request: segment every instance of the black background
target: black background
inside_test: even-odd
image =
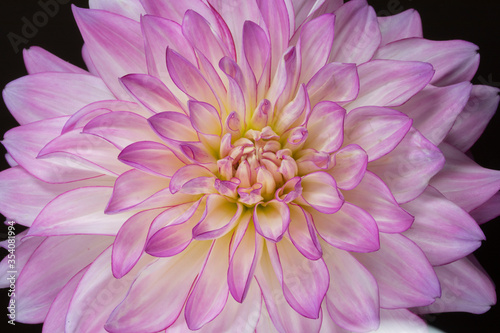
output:
[[[463,1],[459,0],[420,1],[416,0],[374,0],[369,2],[376,10],[379,15],[392,15],[410,8],[417,9],[422,17],[425,38],[436,40],[465,39],[480,46],[481,64],[473,83],[490,85],[500,87],[500,63],[499,59],[500,49],[500,2],[496,0]],[[7,36],[11,32],[22,36],[23,17],[33,23],[33,16],[42,10],[37,0],[2,0],[0,4],[0,86],[1,90],[9,82],[26,74],[22,59],[22,52],[16,52]],[[19,47],[39,46],[78,66],[84,67],[80,50],[83,43],[73,19],[70,4],[60,4],[58,13],[48,19],[28,41]],[[497,332],[500,325],[500,306],[496,305],[488,313],[481,315],[462,313],[439,314],[425,317],[429,323],[449,333],[474,332]],[[500,170],[500,114],[496,114],[483,135],[471,150],[475,160],[484,167]],[[475,254],[497,285],[500,283],[500,218],[483,225],[487,240]],[[6,307],[8,303],[7,290],[0,290],[0,326],[3,332],[41,332],[41,325],[25,325],[17,323],[15,327],[7,324]],[[0,104],[0,134],[17,125],[2,102]],[[87,7],[87,0],[76,0],[70,2],[80,7]],[[0,170],[8,167],[6,162],[0,157]],[[6,228],[2,226],[0,232],[5,234]],[[2,146],[0,154],[5,153]],[[69,2],[60,0],[61,3]]]

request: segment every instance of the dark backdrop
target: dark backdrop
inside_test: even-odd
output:
[[[500,87],[500,63],[498,55],[500,51],[500,3],[496,0],[441,0],[437,1],[411,0],[368,0],[380,15],[394,14],[410,8],[416,8],[421,14],[425,38],[437,40],[462,39],[476,43],[480,48],[481,64],[473,83],[480,84],[487,84]],[[21,37],[26,20],[32,23],[35,18],[39,26],[36,32],[32,31],[25,40],[16,40],[19,49],[35,45],[40,46],[78,66],[83,66],[80,49],[83,42],[73,20],[69,2],[73,3],[80,7],[87,7],[87,0],[57,0],[60,4],[58,9],[53,11],[51,17],[40,14],[43,9],[37,0],[24,0],[20,1],[0,1],[0,89],[13,80],[26,74],[22,60],[22,52],[16,50],[9,38],[13,39],[15,34]],[[500,324],[500,306],[496,305],[485,315],[475,315],[463,313],[440,314],[426,317],[431,324],[449,333],[474,332],[496,332]],[[472,149],[473,156],[479,164],[489,168],[500,170],[500,114],[496,114],[481,138]],[[475,254],[496,283],[500,283],[499,257],[500,251],[500,221],[498,218],[482,227],[488,239]],[[18,324],[14,327],[7,324],[6,307],[8,303],[7,290],[0,290],[0,326],[3,332],[41,332],[41,325],[28,325]],[[17,125],[2,102],[0,103],[0,134]],[[0,157],[0,170],[8,167],[4,159]],[[6,228],[2,226],[0,233],[5,233]],[[3,146],[0,153],[4,153]]]

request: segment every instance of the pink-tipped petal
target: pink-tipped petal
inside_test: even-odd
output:
[[[185,311],[185,315],[187,326],[192,330],[197,330],[218,316],[225,306],[228,298],[229,292],[227,281],[219,276],[228,270],[228,249],[230,237],[226,236],[215,240],[205,262],[196,282],[186,303]]]
[[[301,183],[302,189],[302,198],[312,207],[322,213],[329,214],[337,212],[341,207],[344,201],[338,189],[334,178],[329,173],[318,171],[320,172],[315,172],[302,177]]]
[[[444,141],[464,152],[468,150],[478,139],[495,113],[497,109],[500,99],[499,90],[498,88],[482,85],[474,85],[471,92],[469,99],[463,110],[458,116],[450,131]]]
[[[339,149],[343,143],[344,137],[343,131],[344,127],[345,110],[335,103],[326,101],[320,103],[315,106],[307,121],[307,129],[309,133],[314,133],[315,135],[309,136],[305,143],[304,148],[310,148],[324,152],[331,153]]]
[[[119,279],[131,271],[143,254],[148,234],[148,232],[153,221],[164,209],[159,210],[151,210],[139,212],[128,219],[120,229],[113,244],[112,253],[112,266],[113,276]]]
[[[107,235],[116,235],[122,225],[131,214],[104,215],[103,212],[110,197],[112,192],[112,187],[104,187],[92,186],[90,187],[81,187],[64,193],[58,196],[49,203],[45,207],[37,217],[30,228],[29,235],[43,236],[44,235],[52,236],[78,234]],[[76,202],[80,203],[77,205],[73,204]]]
[[[368,162],[371,162],[391,152],[402,140],[411,128],[412,120],[407,116],[397,111],[390,109],[378,107],[361,107],[352,111],[346,116],[345,123],[345,139],[346,143],[355,143],[362,147],[368,155]]]
[[[290,215],[292,220],[289,226],[288,233],[290,239],[299,252],[307,258],[311,260],[317,260],[322,257],[322,250],[311,215],[301,207],[297,205],[289,205]]]
[[[266,203],[260,203],[255,206],[253,217],[256,230],[263,237],[274,242],[279,242],[288,228],[290,221],[290,212],[287,204],[276,200],[272,200]]]
[[[315,260],[310,260],[302,255],[289,240],[285,239],[275,244],[268,244],[269,255],[271,256],[271,261],[275,261],[279,262],[282,273],[277,273],[277,266],[274,269],[282,285],[284,297],[287,301],[298,313],[307,318],[316,319],[320,318],[320,308],[327,291],[329,282],[329,275],[327,267],[323,259]]]
[[[109,214],[113,214],[128,210],[141,203],[169,185],[169,180],[162,177],[155,176],[141,171],[133,169],[120,175],[117,179],[114,185],[113,192],[106,207],[105,213]]]
[[[131,95],[139,102],[154,113],[159,113],[165,111],[169,111],[184,112],[183,107],[177,98],[162,81],[152,76],[144,74],[128,74],[120,79],[120,81]]]
[[[58,72],[67,73],[88,74],[88,72],[61,59],[49,52],[40,47],[34,46],[23,50],[23,56],[26,68],[29,74],[33,74],[45,72]]]
[[[74,293],[83,276],[87,272],[88,266],[83,269],[72,277],[61,290],[57,295],[57,296],[52,303],[45,319],[43,323],[43,328],[42,333],[61,332],[65,331],[65,322],[68,311],[69,306]]]
[[[416,130],[412,128],[402,141],[392,152],[381,158],[369,164],[368,169],[378,175],[387,185],[399,204],[412,200],[422,193],[429,183],[430,179],[442,169],[445,159],[440,150]]]
[[[368,171],[365,174],[362,180],[357,187],[350,191],[343,191],[345,200],[358,206],[368,212],[375,220],[380,231],[387,233],[399,233],[409,229],[415,218],[399,206],[391,192],[385,183],[373,173]],[[377,192],[377,196],[372,194]]]
[[[135,168],[155,175],[167,177],[172,177],[176,171],[186,165],[177,158],[170,148],[158,142],[145,141],[143,142],[137,142],[130,145],[123,149],[118,158],[122,162]]]
[[[371,215],[362,209],[350,203],[345,202],[340,210],[333,214],[324,214],[312,209],[308,210],[311,214],[313,218],[314,224],[320,236],[331,245],[342,250],[358,252],[371,252],[379,249],[379,234],[376,222]]]
[[[360,64],[370,60],[377,49],[381,41],[381,33],[379,28],[375,11],[365,0],[355,0],[346,3],[335,12],[336,19],[335,26],[335,38],[333,42],[332,51],[329,59],[331,62],[352,63]]]
[[[435,73],[430,83],[437,86],[443,86],[450,85],[465,81],[470,81],[473,77],[479,65],[479,55],[477,46],[468,42],[459,40],[441,41],[433,41],[420,38],[410,38],[397,41],[380,48],[374,56],[375,59],[387,59],[407,61],[418,61],[430,63],[434,69]]]
[[[436,299],[434,303],[425,307],[415,309],[417,314],[452,312],[467,312],[477,314],[481,314],[489,310],[496,302],[495,286],[491,280],[484,272],[474,257],[470,256],[469,258],[463,258],[447,265],[435,267],[435,270],[441,282],[442,292],[442,297]]]
[[[290,30],[290,20],[286,6],[285,1],[279,0],[271,0],[267,1],[259,0],[257,2],[270,36],[270,44],[271,52],[269,53],[269,59],[266,59],[266,64],[271,71],[274,72],[280,57],[284,52],[288,46],[292,30]],[[247,24],[246,22],[243,29],[243,43],[245,43],[245,27]],[[257,80],[262,76],[256,76]],[[259,48],[261,53],[263,48]],[[267,72],[266,75],[270,75]]]
[[[92,237],[71,235],[63,237],[51,237],[47,239],[37,248],[24,267],[17,280],[15,296],[16,302],[16,320],[25,323],[39,323],[43,321],[51,305],[58,293],[70,279],[82,269],[89,264],[107,247],[111,244],[113,238],[104,236],[96,236]],[[57,256],[50,255],[57,252]]]
[[[65,322],[65,332],[82,332],[87,333],[103,331],[104,326],[113,309],[117,307],[127,294],[131,285],[138,273],[151,263],[156,259],[145,254],[130,273],[119,280],[113,276],[110,263],[111,261],[112,250],[109,246],[100,256],[96,258],[88,268],[78,285],[73,295],[68,309],[66,318],[63,318]]]
[[[88,104],[101,100],[114,99],[114,97],[100,78],[88,74],[45,72],[22,77],[7,84],[2,94],[6,105],[16,120],[21,124],[26,124],[45,119],[63,116],[72,114]]]
[[[338,188],[345,190],[350,190],[356,187],[361,181],[366,171],[368,160],[368,155],[358,144],[350,144],[336,152],[334,156],[335,160],[335,166],[327,172],[336,180]]]
[[[232,296],[237,302],[244,303],[251,284],[253,280],[254,273],[257,265],[260,259],[264,243],[263,239],[255,230],[253,224],[244,223],[240,223],[231,241],[231,249],[235,249],[230,254],[230,259],[227,277],[227,282]],[[239,232],[243,235],[238,237]]]
[[[380,233],[380,249],[375,252],[363,254],[354,254],[360,263],[367,268],[377,281],[380,292],[380,306],[388,309],[407,308],[417,306],[422,306],[431,304],[435,298],[440,296],[441,291],[439,281],[432,267],[422,251],[411,241],[407,238],[399,234],[388,234]]]
[[[97,185],[112,186],[114,180],[110,177],[98,177],[94,179],[80,182],[74,182],[62,184],[51,184],[43,182],[29,174],[28,172],[19,166],[17,166],[0,172],[0,181],[3,185],[0,188],[0,211],[4,216],[13,220],[22,225],[30,226],[41,211],[53,198],[67,191],[83,186],[93,184]],[[22,206],[18,205],[19,201],[22,201]]]
[[[300,75],[299,83],[306,83],[312,78],[314,74],[326,64],[332,50],[332,45],[334,42],[334,37],[335,15],[331,14],[325,14],[308,22],[302,27],[298,43],[302,60],[301,74]]]
[[[413,119],[413,126],[418,130],[429,140],[434,144],[437,145],[445,138],[454,124],[457,117],[462,111],[468,101],[472,86],[469,82],[462,82],[451,86],[441,87],[428,86],[418,93],[406,103],[396,109],[406,114]]]
[[[269,256],[268,251],[264,251],[256,271],[256,278],[262,293],[267,311],[262,311],[259,321],[258,332],[260,333],[275,332],[274,329],[278,332],[295,332],[293,331],[318,333],[321,326],[321,318],[315,319],[307,318],[301,315],[284,300],[284,295],[282,289],[281,283],[277,276],[278,272],[275,272]],[[270,320],[265,316],[270,315]],[[267,328],[271,328],[270,332]]]
[[[313,106],[322,101],[350,102],[357,97],[359,90],[359,79],[357,73],[357,67],[353,64],[329,63],[317,71],[307,84],[307,89],[310,99],[312,107]]]
[[[347,252],[326,246],[324,256],[330,276],[328,292],[326,296],[326,301],[328,313],[335,322],[343,328],[357,332],[367,331],[371,331],[378,328],[380,319],[379,316],[379,293],[377,283],[375,279],[366,268],[362,265],[351,255]]]
[[[429,84],[434,74],[433,67],[427,63],[419,62],[388,60],[374,60],[358,66],[358,72],[360,83],[360,88],[358,98],[344,107],[349,111],[360,106],[398,106],[403,104],[419,91]]]
[[[211,135],[216,135],[220,136],[222,132],[222,126],[221,119],[217,111],[214,107],[209,104],[203,102],[189,101],[188,105],[191,122],[193,127],[200,133]]]
[[[484,203],[500,190],[500,171],[488,169],[481,167],[457,149],[443,142],[439,147],[446,158],[446,162],[442,170],[429,183],[446,197],[468,212],[476,208]]]
[[[83,133],[91,134],[104,139],[112,144],[116,147],[121,150],[129,145],[138,141],[160,141],[158,137],[151,128],[146,118],[131,112],[111,112],[99,116],[90,121],[83,129]]]
[[[193,229],[193,238],[200,240],[214,239],[221,237],[230,231],[238,222],[242,214],[243,206],[239,203],[234,203],[229,201],[224,197],[217,194],[212,194],[207,199],[207,203],[205,212],[201,220]]]
[[[174,323],[181,311],[194,281],[201,269],[210,245],[205,242],[197,242],[181,254],[171,258],[162,258],[150,265],[139,274],[122,303],[113,310],[105,326],[106,331],[113,333],[133,333],[141,330],[155,332],[162,330]],[[135,315],[139,311],[146,311],[150,316],[148,321],[137,321]],[[158,295],[158,290],[162,290],[161,296]],[[156,288],[151,288],[152,284]]]
[[[381,32],[382,38],[380,46],[383,46],[392,42],[414,37],[422,37],[423,35],[421,18],[418,12],[413,9],[409,9],[398,14],[389,16],[377,17],[379,27]]]
[[[430,186],[419,197],[412,201],[403,205],[408,212],[415,216],[415,221],[410,229],[405,232],[405,235],[413,241],[421,248],[432,265],[436,266],[446,264],[466,256],[471,253],[479,247],[485,238],[483,233],[475,221],[463,210],[452,202],[448,200],[434,188]]]
[[[73,7],[74,16],[85,42],[93,64],[101,77],[112,92],[120,99],[129,100],[128,95],[121,86],[118,78],[130,73],[147,73],[144,45],[140,24],[134,20],[109,12],[98,10]]]
[[[192,126],[191,121],[189,117],[183,114],[176,112],[167,111],[168,112],[159,113],[148,119],[151,126],[158,135],[166,140],[181,141],[198,141],[197,131]]]
[[[184,166],[175,172],[170,182],[169,187],[170,191],[174,194],[181,191],[185,188],[187,191],[190,187],[197,186],[206,185],[210,184],[210,178],[212,181],[212,186],[215,177],[213,173],[208,169],[203,166],[195,164],[190,164]],[[215,190],[214,186],[206,189],[210,192]]]
[[[166,58],[168,71],[173,81],[178,88],[191,98],[202,102],[206,102],[214,106],[219,105],[216,96],[208,82],[194,65],[181,55],[172,49],[168,48]]]
[[[470,210],[470,215],[475,219],[478,224],[482,224],[492,220],[500,215],[500,192],[494,195],[487,201],[480,206],[471,211]]]
[[[124,16],[128,17],[137,21],[139,21],[141,15],[146,14],[145,10],[142,5],[140,0],[126,0],[128,1],[120,0],[89,0],[89,8],[94,9],[99,9],[108,11]]]

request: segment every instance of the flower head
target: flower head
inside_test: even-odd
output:
[[[84,56],[89,71],[82,70],[35,46],[24,53],[29,75],[10,83],[4,91],[4,101],[21,125],[7,132],[3,142],[13,167],[0,173],[1,213],[29,227],[18,249],[23,268],[18,280],[18,321],[30,323],[44,322],[46,332],[238,332],[353,332],[383,331],[396,320],[420,327],[423,323],[416,314],[449,311],[485,312],[496,300],[492,283],[468,256],[485,238],[477,222],[498,209],[490,204],[500,188],[500,172],[481,168],[464,154],[478,138],[498,104],[498,89],[469,84],[480,62],[476,45],[463,41],[432,41],[423,39],[419,15],[412,10],[379,19],[365,0],[348,1],[209,1],[90,0],[90,9],[74,8],[75,18],[85,41]],[[451,302],[441,295],[457,288],[452,276],[465,285],[459,298]]]

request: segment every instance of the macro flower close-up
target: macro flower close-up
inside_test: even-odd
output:
[[[3,101],[19,125],[5,132],[2,142],[10,168],[0,172],[0,210],[14,231],[14,223],[28,228],[1,244],[9,253],[0,264],[0,287],[15,287],[14,322],[43,325],[44,333],[150,333],[211,332],[268,333],[427,332],[424,315],[447,312],[485,313],[497,302],[494,284],[472,254],[486,238],[480,225],[500,215],[500,171],[479,166],[469,152],[498,108],[499,88],[471,83],[479,65],[479,47],[464,40],[437,41],[424,38],[420,14],[412,8],[390,16],[381,16],[364,0],[100,0],[89,0],[89,8],[71,7],[84,42],[82,53],[86,68],[78,67],[35,45],[21,52],[28,74],[9,83],[3,91]],[[9,266],[15,258],[16,277],[9,281]]]

